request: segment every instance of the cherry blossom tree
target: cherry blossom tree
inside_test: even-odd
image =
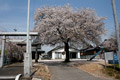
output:
[[[84,45],[89,45],[87,44],[92,43],[98,45],[99,45],[101,39],[101,35],[105,33],[104,27],[104,23],[105,17],[98,17],[95,10],[89,9],[91,8],[83,9],[83,8],[79,10],[80,9],[74,9],[70,6],[68,5],[64,5],[66,6],[61,7],[63,6],[56,7],[58,6],[48,7],[46,7],[38,8],[35,13],[34,17],[35,23],[34,31],[38,31],[39,33],[39,42],[40,40],[41,44],[52,45],[64,44],[65,47],[66,57],[65,61],[68,62],[69,62],[69,46],[78,46],[82,47]]]
[[[107,39],[103,42],[103,46],[104,46],[106,50],[111,51],[112,50],[113,51],[117,51],[118,49],[117,45],[118,47],[117,43],[117,39],[115,34],[112,34],[109,39]]]
[[[25,49],[26,48],[21,48],[19,45],[18,47],[16,43],[8,42],[6,44],[6,56],[7,56],[14,60],[14,59],[20,61],[24,60],[23,59],[23,52]],[[14,61],[13,60],[13,62],[14,62]]]

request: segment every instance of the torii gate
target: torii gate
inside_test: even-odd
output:
[[[32,61],[31,47],[31,36],[38,36],[38,32],[30,32],[29,35],[30,35],[29,40],[30,38],[29,42],[30,40],[29,44],[30,42],[30,48],[29,46],[30,50],[30,54],[26,53],[24,55],[24,76],[31,75]],[[4,55],[5,47],[6,36],[26,36],[27,34],[27,32],[0,32],[0,36],[4,36],[2,38],[2,48],[0,60],[0,68],[4,67],[3,66]]]

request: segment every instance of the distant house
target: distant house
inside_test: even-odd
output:
[[[35,59],[36,55],[37,57],[38,60],[40,55],[41,56],[43,54],[45,54],[45,51],[41,50],[41,48],[37,48],[36,50],[36,47],[32,47],[32,59]],[[37,53],[38,54],[36,54],[36,53]]]
[[[38,60],[40,58],[38,57],[46,52],[42,50],[41,49],[41,45],[40,44],[32,43],[32,48],[31,49],[32,55],[32,59],[35,59],[35,56]],[[17,45],[22,47],[27,45],[25,44],[27,43],[21,42],[23,43],[17,43]],[[26,48],[25,51],[23,52],[26,52]]]
[[[64,47],[57,47],[48,52],[48,54],[51,58],[52,59],[65,59],[66,55],[64,51]],[[72,48],[69,48],[70,54],[70,59],[76,59],[80,58],[80,51],[76,49]]]
[[[81,49],[80,52],[81,59],[89,59],[94,55],[100,50],[102,49],[99,47],[94,47],[96,48],[91,48]],[[102,58],[103,55],[101,55],[103,52],[101,52],[100,55],[99,55],[95,57],[98,58]]]

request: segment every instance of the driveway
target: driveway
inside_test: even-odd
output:
[[[68,64],[61,62],[56,61],[58,62],[51,61],[53,62],[43,62],[47,65],[48,65],[49,68],[52,75],[52,80],[109,80],[111,79],[107,79],[95,77],[83,71],[73,67]]]

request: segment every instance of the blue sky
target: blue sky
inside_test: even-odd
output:
[[[105,21],[105,29],[108,30],[108,35],[103,38],[107,38],[113,31],[114,33],[114,25],[113,14],[112,9],[111,0],[31,0],[30,17],[30,29],[32,30],[34,26],[34,21],[33,19],[34,13],[36,9],[41,7],[44,6],[55,6],[53,5],[59,6],[63,6],[69,3],[73,8],[88,8],[88,7],[96,10],[96,11],[99,17],[100,16],[107,17],[107,19]],[[27,15],[27,1],[29,0],[0,0],[0,31],[13,31],[14,27],[15,28],[20,32],[22,32],[26,31]],[[119,24],[120,22],[120,8],[119,3],[120,5],[120,0],[114,0],[116,1],[117,13]]]
[[[31,4],[30,15],[31,13],[30,20],[30,28],[33,29],[34,25],[34,21],[33,19],[34,13],[36,9],[41,7],[44,6],[55,6],[53,5],[59,6],[63,6],[69,3],[73,8],[88,8],[88,7],[96,10],[96,11],[99,17],[100,16],[104,16],[108,18],[105,21],[105,28],[109,31],[108,34],[109,34],[114,31],[114,26],[113,15],[111,3],[111,0],[31,0]],[[7,31],[13,31],[14,27],[15,28],[19,31],[26,31],[27,12],[27,0],[0,0],[0,30]],[[116,2],[117,9],[118,13],[120,13],[120,9],[119,6],[120,0],[115,0]],[[118,14],[118,17],[120,16],[120,14]],[[119,18],[118,18],[119,22],[120,22]]]

